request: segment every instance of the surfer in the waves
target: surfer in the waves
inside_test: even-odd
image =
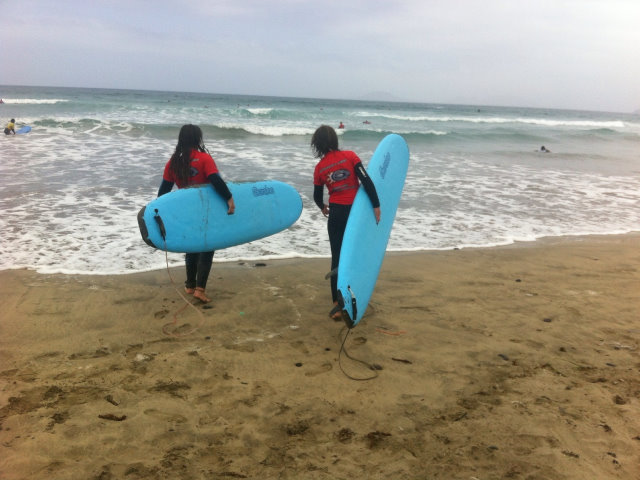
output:
[[[179,138],[174,152],[165,167],[162,182],[158,192],[158,197],[171,191],[175,183],[180,188],[210,182],[218,194],[227,201],[229,216],[235,212],[235,204],[231,193],[226,184],[220,175],[214,160],[204,146],[202,132],[199,126],[189,124],[182,127],[179,134]],[[212,264],[214,251],[197,253],[187,253],[185,256],[186,272],[185,291],[204,303],[211,302],[205,294],[205,290]]]
[[[311,140],[311,147],[315,157],[320,159],[315,168],[314,175],[314,201],[328,219],[328,231],[331,249],[331,269],[333,273],[331,277],[331,290],[334,307],[330,313],[331,318],[341,320],[341,314],[337,299],[337,270],[343,238],[350,211],[361,181],[371,202],[376,222],[380,221],[380,204],[375,186],[363,166],[358,156],[352,151],[339,151],[337,134],[331,126],[322,125],[315,132]],[[325,184],[329,193],[329,205],[325,204],[323,198]]]
[[[7,135],[11,134],[15,134],[15,119],[12,118],[7,124],[4,130],[4,133]]]

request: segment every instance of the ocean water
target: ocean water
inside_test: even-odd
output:
[[[389,250],[408,251],[501,245],[551,236],[623,233],[640,230],[640,117],[631,114],[537,109],[268,97],[166,92],[0,86],[0,121],[15,118],[17,126],[31,125],[31,134],[0,137],[0,269],[27,268],[44,273],[119,274],[164,268],[165,255],[142,242],[136,219],[137,212],[156,195],[165,164],[175,146],[180,126],[188,122],[202,126],[205,142],[227,181],[275,179],[289,183],[299,190],[304,204],[302,216],[292,228],[271,237],[217,252],[214,261],[251,260],[293,257],[326,257],[329,253],[325,219],[312,201],[314,160],[309,145],[311,134],[320,123],[336,126],[341,120],[347,127],[339,132],[341,148],[355,150],[366,165],[379,141],[388,133],[398,133],[407,140],[411,152],[409,172],[389,244]],[[169,254],[170,265],[182,265],[182,254]],[[538,151],[544,144],[552,153]]]

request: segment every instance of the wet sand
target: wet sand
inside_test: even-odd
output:
[[[329,318],[328,259],[314,259],[214,264],[207,293],[214,299],[209,308],[186,306],[164,271],[115,276],[44,275],[22,270],[0,271],[0,479],[198,479],[229,478],[339,479],[358,478],[411,479],[640,479],[640,234],[546,240],[506,247],[387,255],[366,317],[345,338],[347,356],[339,351],[347,329]],[[183,282],[183,270],[171,269],[176,284]]]

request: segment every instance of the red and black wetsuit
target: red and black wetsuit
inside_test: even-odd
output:
[[[185,185],[176,176],[170,166],[170,160],[165,166],[162,182],[158,192],[158,197],[170,192],[175,184],[180,188],[211,182],[214,188],[225,200],[229,200],[232,195],[223,179],[220,177],[218,169],[210,154],[193,149],[191,153],[191,176]],[[215,251],[210,252],[190,253],[185,254],[186,276],[185,287],[190,289],[198,287],[205,289],[211,268]]]
[[[332,255],[331,270],[337,269],[345,228],[350,211],[361,181],[374,209],[381,205],[375,187],[363,166],[360,159],[354,152],[336,150],[328,153],[319,161],[314,170],[314,200],[320,209],[324,208],[323,196],[325,184],[329,192],[329,208],[328,231]],[[332,275],[331,281],[332,301],[337,301],[337,275]]]

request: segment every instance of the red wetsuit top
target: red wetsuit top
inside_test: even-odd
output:
[[[351,205],[353,202],[359,187],[359,182],[355,166],[362,161],[353,151],[344,151],[336,150],[328,153],[319,161],[315,168],[314,175],[314,186],[327,186],[329,194],[329,203],[345,205]]]
[[[187,185],[181,184],[170,167],[170,161],[166,163],[163,176],[163,180],[176,184],[180,189],[191,185],[195,185],[209,183],[208,176],[219,173],[218,169],[212,157],[208,153],[199,151],[194,149],[191,153],[191,174]]]

